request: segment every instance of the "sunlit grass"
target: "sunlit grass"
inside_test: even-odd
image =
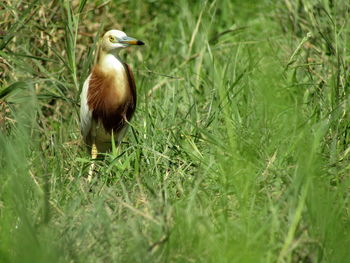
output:
[[[0,262],[350,262],[349,205],[349,58],[349,5],[344,1],[285,1],[273,3],[269,1],[212,1],[191,3],[187,1],[127,1],[123,2],[77,1],[54,1],[49,5],[44,1],[7,1],[1,3],[0,62],[0,165]],[[119,28],[145,42],[145,47],[125,50],[122,56],[134,69],[138,91],[138,107],[122,146],[97,163],[96,174],[91,185],[86,180],[90,161],[79,132],[79,92],[93,62],[98,34],[112,28]]]

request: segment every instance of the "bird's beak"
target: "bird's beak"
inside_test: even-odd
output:
[[[141,41],[131,37],[124,37],[123,39],[119,41],[121,43],[131,45],[144,45],[144,42]]]

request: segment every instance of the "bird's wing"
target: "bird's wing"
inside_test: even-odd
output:
[[[130,66],[126,63],[124,63],[124,67],[126,71],[127,76],[129,84],[133,99],[133,109],[135,108],[136,104],[136,98],[137,100],[136,93],[136,88],[134,76]]]
[[[89,82],[91,75],[89,75],[89,77],[85,80],[81,94],[80,99],[81,99],[80,114],[81,128],[81,132],[83,136],[85,141],[89,133],[91,128],[92,118],[92,111],[89,110],[87,95],[88,95]]]

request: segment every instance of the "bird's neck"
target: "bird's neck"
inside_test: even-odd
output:
[[[94,68],[94,72],[97,74],[93,74],[92,78],[98,83],[100,83],[100,89],[107,95],[114,98],[112,103],[115,105],[119,103],[123,103],[126,99],[130,92],[128,76],[123,63],[115,53],[100,52],[97,62]]]
[[[111,71],[122,72],[126,71],[125,70],[123,64],[123,63],[120,59],[117,52],[116,51],[112,52],[108,52],[100,51],[98,55],[97,61],[97,65],[103,72],[107,73]]]

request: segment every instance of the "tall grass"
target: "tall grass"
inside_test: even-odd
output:
[[[121,1],[4,1],[0,6],[0,69],[0,149],[0,262],[350,262],[349,171],[349,27],[350,4],[345,1],[318,0],[288,1]],[[134,68],[138,92],[138,108],[121,149],[97,163],[98,171],[90,185],[86,179],[90,161],[81,139],[78,122],[79,92],[93,62],[95,48],[99,35],[111,28],[121,29],[145,42],[146,47],[125,50],[121,56]]]

